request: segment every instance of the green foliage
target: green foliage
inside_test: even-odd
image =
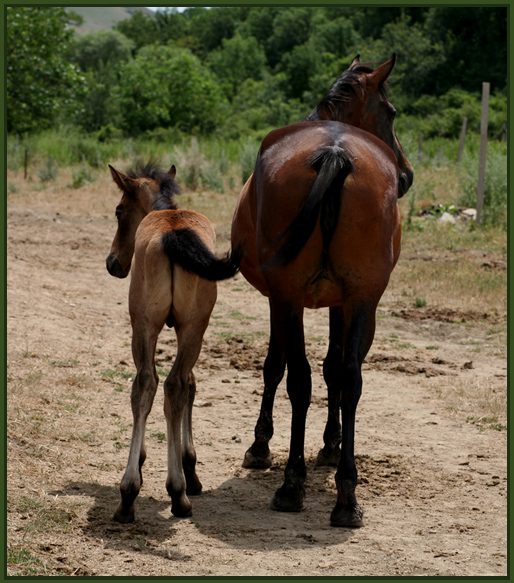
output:
[[[38,172],[38,175],[42,183],[43,182],[49,182],[56,179],[58,175],[58,168],[52,156],[49,156],[43,166],[41,166]]]
[[[20,7],[7,6],[7,31],[6,46],[7,68],[6,78],[7,98],[7,128],[9,132],[23,133],[50,127],[57,119],[72,115],[81,109],[81,101],[87,89],[85,77],[81,75],[76,66],[66,61],[66,54],[73,31],[66,28],[68,17],[64,9],[44,6]]]
[[[467,117],[467,131],[479,133],[481,120],[481,94],[471,94],[456,88],[441,96],[425,95],[413,102],[406,108],[409,113],[402,116],[399,122],[403,128],[421,133],[427,138],[438,137],[459,138],[462,126],[463,119]],[[507,98],[501,95],[491,96],[489,104],[488,127],[489,136],[496,139],[501,138],[503,123],[507,118]]]
[[[226,109],[226,103],[219,85],[210,72],[195,55],[186,49],[179,49],[172,46],[152,45],[142,49],[134,59],[121,67],[117,96],[122,117],[123,128],[132,135],[160,127],[166,128],[175,126],[184,131],[193,132],[198,131],[207,133],[214,130]]]
[[[239,87],[248,79],[253,79],[258,80],[262,78],[265,64],[265,56],[264,51],[255,38],[251,37],[246,38],[242,38],[240,34],[236,34],[233,38],[222,40],[222,47],[210,52],[208,60],[221,83],[226,87],[225,91],[229,99],[233,100],[238,91]]]
[[[90,169],[84,162],[80,168],[72,171],[72,182],[69,186],[72,188],[77,189],[83,186],[87,182],[93,182],[96,178],[92,174]]]
[[[241,156],[240,154],[242,173],[242,182],[245,183],[251,175],[253,173],[257,156],[259,146],[253,141],[249,141],[244,144],[241,150]]]
[[[110,30],[101,30],[97,32],[91,32],[75,37],[69,51],[69,58],[79,66],[82,71],[98,71],[103,69],[107,65],[112,67],[131,58],[135,43],[120,32],[112,29]]]
[[[506,160],[506,143],[502,143],[498,145],[490,144],[487,149],[484,194],[483,224],[496,226],[503,225],[506,229],[507,223],[508,174]],[[464,206],[475,207],[477,196],[478,166],[478,156],[465,152],[461,164],[461,182],[463,193],[458,202]]]

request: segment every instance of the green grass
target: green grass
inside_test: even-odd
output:
[[[15,548],[9,544],[7,551],[7,565],[18,567],[19,571],[16,575],[23,576],[43,576],[48,574],[48,569],[46,564],[42,562],[39,558],[34,556],[30,551],[24,548]]]
[[[43,533],[57,528],[58,530],[65,531],[69,530],[74,514],[60,508],[39,498],[22,497],[16,505],[17,512],[25,516],[27,520],[23,528],[24,532]]]

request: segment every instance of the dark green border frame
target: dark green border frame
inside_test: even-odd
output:
[[[0,339],[0,386],[3,390],[1,400],[2,408],[0,418],[1,427],[0,440],[2,445],[3,461],[0,465],[0,475],[3,495],[0,507],[0,554],[1,560],[0,581],[11,581],[19,578],[6,577],[6,556],[7,550],[6,499],[7,483],[6,394],[7,334],[6,274],[7,270],[6,259],[7,227],[6,129],[5,70],[6,72],[5,41],[1,45],[0,76],[2,86],[1,101],[2,106],[1,127],[2,135],[0,160],[2,177],[2,203],[0,207]],[[512,66],[510,33],[512,29],[514,0],[493,3],[463,0],[422,2],[403,0],[388,2],[376,0],[342,2],[335,0],[325,0],[321,2],[294,0],[262,0],[258,2],[242,1],[238,2],[230,1],[207,3],[194,0],[189,0],[187,6],[235,6],[239,5],[258,6],[327,6],[334,5],[357,6],[429,6],[438,5],[472,7],[477,6],[504,7],[508,8],[508,134],[509,138],[513,123],[511,112],[511,80]],[[48,0],[34,2],[19,0],[8,1],[2,0],[2,9],[0,13],[0,29],[5,40],[5,22],[6,6],[23,5],[82,6],[140,6],[141,2],[129,0],[123,3],[102,3],[87,1],[71,0],[65,4]],[[509,258],[513,250],[511,228],[514,217],[514,211],[511,172],[514,162],[509,139],[508,144],[508,250]],[[279,580],[354,580],[363,581],[380,580],[395,581],[415,580],[419,578],[373,577],[303,577],[284,577]],[[508,387],[510,387],[514,349],[511,342],[512,334],[510,264],[509,260],[507,289],[509,304],[508,331]],[[507,577],[459,577],[448,579],[433,577],[427,578],[440,582],[458,579],[468,581],[495,580],[511,581],[510,557],[508,558]],[[207,578],[181,577],[116,577],[113,579],[138,581],[144,579],[155,579],[192,582],[205,580]],[[267,577],[208,577],[214,580],[275,580]],[[511,534],[511,494],[509,488],[507,497],[508,507],[508,551],[510,550]],[[184,3],[165,3],[157,1],[151,4],[160,7],[179,6]],[[508,461],[512,450],[512,432],[508,432]],[[512,399],[508,398],[508,419],[512,417]],[[57,580],[69,579],[69,577],[48,577]],[[508,474],[510,482],[512,464],[509,463]],[[40,580],[22,576],[23,581]],[[84,577],[89,580],[103,580],[97,577]]]

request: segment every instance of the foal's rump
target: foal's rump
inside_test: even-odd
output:
[[[210,298],[204,302],[212,308],[211,298],[216,299],[216,281],[232,277],[237,271],[238,263],[233,254],[223,258],[217,257],[214,252],[215,244],[215,231],[209,220],[201,214],[192,211],[174,210],[151,211],[140,223],[136,235],[134,258],[130,291],[130,301],[131,313],[143,304],[146,311],[152,311],[151,319],[174,326],[176,316],[172,315],[178,310],[171,308],[178,303],[182,306],[180,312],[186,315],[196,308],[202,300],[202,294]]]

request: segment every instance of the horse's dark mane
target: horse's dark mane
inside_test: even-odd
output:
[[[340,76],[333,84],[329,90],[320,101],[312,112],[302,121],[315,121],[320,120],[319,112],[324,110],[329,112],[330,118],[336,120],[342,118],[346,105],[358,96],[358,89],[361,84],[359,76],[364,73],[372,73],[374,69],[367,64],[359,64],[350,70],[344,71]],[[380,87],[379,91],[385,96],[387,95],[387,84],[383,83]]]
[[[127,175],[132,179],[143,178],[148,178],[156,181],[159,186],[159,192],[154,196],[153,210],[163,210],[176,209],[177,206],[174,200],[174,196],[180,193],[180,187],[175,181],[167,172],[160,169],[155,161],[150,161],[146,163],[138,162],[135,167],[127,171]]]

